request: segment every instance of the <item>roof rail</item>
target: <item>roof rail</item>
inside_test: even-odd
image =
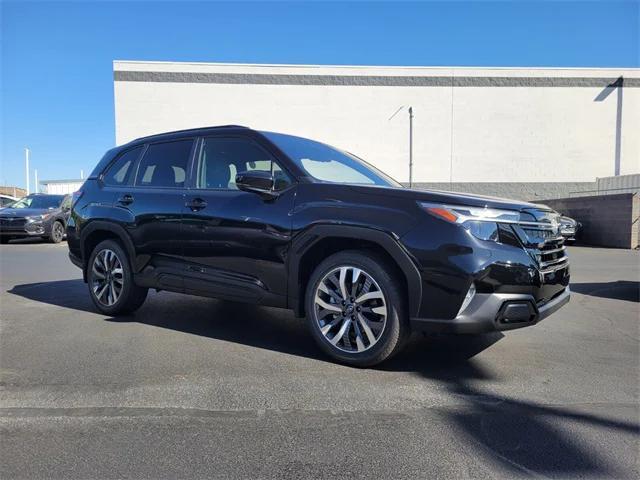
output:
[[[235,128],[244,129],[248,129],[250,128],[245,126],[239,125],[222,125],[218,126],[208,126],[198,127],[173,131],[163,132],[137,138],[131,141],[132,142],[149,139],[162,136],[176,134],[195,132],[203,130],[218,129]]]

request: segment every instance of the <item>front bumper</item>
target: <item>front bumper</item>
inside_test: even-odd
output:
[[[476,294],[471,302],[464,311],[453,319],[439,319],[411,318],[411,325],[413,330],[435,333],[477,334],[521,328],[533,325],[548,317],[570,301],[570,290],[567,286],[563,291],[542,305],[537,305],[533,295],[501,293]]]
[[[0,229],[0,236],[6,236],[14,238],[23,237],[31,237],[44,236],[46,235],[46,231],[45,227],[41,224],[29,228],[25,228],[27,227],[17,229],[3,228]]]

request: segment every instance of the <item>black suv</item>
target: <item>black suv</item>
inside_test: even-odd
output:
[[[142,306],[149,288],[292,309],[300,316],[306,316],[311,332],[321,348],[335,359],[352,365],[367,366],[381,362],[399,350],[412,330],[458,333],[479,333],[534,325],[569,301],[569,266],[556,212],[542,206],[494,198],[407,189],[352,154],[312,140],[235,126],[225,126],[180,131],[142,138],[108,151],[75,197],[67,230],[71,261],[81,268],[92,299],[98,310],[111,316],[131,312]]]
[[[12,239],[31,237],[42,237],[53,243],[58,243],[62,241],[65,233],[65,229],[71,206],[71,195],[40,194],[31,194],[12,203],[0,210],[0,243],[6,244]]]

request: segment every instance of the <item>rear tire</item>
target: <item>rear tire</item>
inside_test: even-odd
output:
[[[310,277],[307,287],[305,305],[308,325],[314,338],[322,350],[338,362],[358,367],[369,367],[389,359],[402,348],[410,332],[402,283],[394,269],[385,258],[374,252],[352,250],[337,253],[322,261]]]
[[[95,247],[90,256],[87,268],[87,281],[91,298],[94,304],[100,312],[109,315],[124,315],[135,311],[144,303],[149,289],[134,285],[130,259],[119,243],[113,240],[104,240]]]
[[[64,236],[64,227],[61,221],[54,221],[51,228],[51,232],[48,238],[49,242],[56,244],[61,242]]]

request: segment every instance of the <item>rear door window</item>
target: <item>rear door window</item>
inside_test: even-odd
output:
[[[176,188],[183,187],[185,180],[187,167],[193,144],[193,139],[184,140],[162,143],[150,144],[139,165],[135,182],[136,186],[143,186],[165,188]]]

